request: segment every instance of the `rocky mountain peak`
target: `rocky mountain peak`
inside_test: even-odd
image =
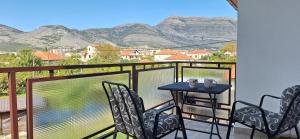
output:
[[[153,26],[146,24],[134,23],[136,24],[126,24],[110,28],[97,28],[82,30],[71,29],[61,25],[52,25],[42,26],[30,32],[24,32],[4,25],[0,25],[0,50],[2,50],[9,46],[9,44],[15,45],[16,43],[22,45],[30,45],[39,48],[43,48],[51,46],[51,48],[83,48],[90,44],[94,43],[105,42],[115,44],[121,47],[135,47],[144,46],[156,48],[168,48],[185,46],[196,46],[200,48],[223,47],[222,43],[215,43],[216,41],[229,40],[236,40],[236,21],[229,18],[217,17],[218,18],[195,17],[189,17],[173,16],[167,18],[157,25]],[[216,44],[205,45],[213,42]]]
[[[15,28],[14,28],[1,24],[0,25],[0,34],[4,34],[17,33],[21,33],[23,32],[19,30]]]

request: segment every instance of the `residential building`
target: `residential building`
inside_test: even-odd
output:
[[[211,52],[208,51],[203,49],[197,49],[199,50],[194,50],[187,53],[189,54],[186,54],[195,60],[199,60],[204,58],[205,57],[211,56]]]
[[[76,51],[76,49],[74,48],[59,48],[57,49],[52,49],[51,52],[56,54],[64,56],[65,55],[68,53],[70,53]]]
[[[4,51],[0,51],[0,54],[6,54],[13,55],[17,55],[17,52],[10,52]]]
[[[184,54],[178,53],[176,54],[171,56],[163,60],[164,61],[192,61],[193,59],[189,56]]]
[[[143,55],[138,51],[139,50],[128,48],[130,49],[121,50],[120,57],[121,55],[121,59],[125,60],[140,59],[141,59]]]
[[[187,50],[176,50],[177,53],[186,54],[184,55],[188,54],[189,51]]]
[[[96,53],[96,49],[95,45],[89,45],[88,47],[87,45],[86,51],[82,53],[81,57],[81,61],[86,62],[90,60],[94,57]]]
[[[33,53],[34,56],[40,59],[45,62],[49,63],[50,64],[54,64],[58,62],[59,61],[65,60],[64,59],[64,57],[60,55],[50,52],[37,51]]]
[[[148,49],[140,49],[137,51],[141,52],[139,53],[143,55],[143,57],[152,56],[153,56],[160,50],[156,49],[150,49],[146,48]]]
[[[163,61],[167,58],[178,53],[178,52],[175,51],[170,49],[164,49],[162,50],[161,50],[154,55],[154,60],[157,61]]]

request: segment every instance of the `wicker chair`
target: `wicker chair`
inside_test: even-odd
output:
[[[127,86],[123,84],[110,82],[106,81],[103,81],[102,84],[103,87],[109,100],[110,106],[112,113],[115,125],[114,138],[116,138],[118,132],[126,134],[128,139],[129,136],[138,139],[154,139],[163,137],[171,132],[176,131],[175,137],[177,137],[178,130],[181,130],[183,134],[183,138],[185,139],[187,138],[186,134],[183,120],[181,114],[180,108],[174,105],[170,105],[161,109],[153,109],[145,112],[143,102],[141,98],[134,92],[129,90]],[[168,114],[164,112],[176,108],[178,115]]]
[[[297,86],[290,87],[284,90],[281,97],[272,96],[270,95],[266,95],[262,96],[259,106],[247,102],[241,101],[236,101],[234,102],[230,118],[230,121],[227,134],[227,139],[229,139],[232,123],[237,122],[249,127],[252,128],[251,139],[252,139],[255,131],[259,131],[267,135],[269,139],[279,135],[293,128],[296,130],[297,138],[299,139],[299,134],[297,126],[300,118],[300,85],[295,85]],[[266,110],[262,108],[263,103],[265,97],[268,97],[276,99],[281,100],[280,107],[280,111],[277,113]],[[236,106],[239,102],[239,104],[248,105],[245,107],[235,110]]]

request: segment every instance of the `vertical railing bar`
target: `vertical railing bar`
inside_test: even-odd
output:
[[[123,66],[120,66],[120,71],[123,71]]]
[[[33,139],[33,111],[32,100],[33,102],[32,97],[32,85],[30,81],[28,79],[26,82],[26,100],[27,116],[27,138],[29,139]]]
[[[177,83],[179,79],[178,78],[179,74],[178,76],[179,72],[178,69],[179,69],[178,65],[179,67],[179,63],[177,62],[175,63],[176,73],[176,81]]]
[[[234,68],[235,66],[234,71],[235,75],[234,78],[235,82],[235,86],[234,90],[235,88],[234,95],[234,102],[236,99],[236,80],[237,76],[236,75],[237,71],[236,70],[237,66],[238,65],[234,64]]]
[[[220,68],[221,66],[220,62],[219,64],[218,62],[217,67]]]
[[[4,133],[2,132],[3,130],[2,124],[3,124],[2,118],[2,114],[0,114],[0,135]]]
[[[132,74],[133,78],[132,76],[133,85],[132,83],[133,89],[136,93],[138,89],[138,76],[136,64],[133,64],[132,67]]]
[[[229,70],[229,84],[231,85],[232,69],[230,67]],[[231,107],[231,100],[232,102],[231,97],[231,93],[232,95],[231,91],[231,87],[230,86],[229,92],[230,96],[229,94],[229,104]]]
[[[54,70],[49,70],[49,75],[50,77],[54,77]]]
[[[190,63],[190,67],[194,66],[193,65],[193,63]]]
[[[16,73],[14,72],[9,72],[8,75],[8,81],[9,95],[10,113],[10,122],[11,138],[14,139],[19,139],[18,130],[18,121],[17,108],[17,104],[16,87]]]

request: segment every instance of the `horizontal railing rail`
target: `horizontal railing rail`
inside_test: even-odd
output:
[[[178,82],[180,77],[180,67],[188,65],[191,67],[198,64],[211,65],[207,67],[215,67],[219,68],[225,65],[234,65],[234,75],[236,72],[235,66],[237,64],[234,62],[206,62],[186,61],[174,61],[170,62],[156,62],[134,63],[124,63],[104,64],[100,64],[78,65],[55,66],[30,67],[10,67],[0,68],[0,74],[7,74],[8,92],[9,105],[10,131],[12,139],[19,139],[18,120],[17,95],[16,93],[17,87],[17,73],[33,72],[40,71],[46,71],[50,73],[44,77],[55,77],[56,71],[64,70],[83,69],[107,68],[114,67],[119,67],[119,71],[127,71],[128,69],[123,69],[129,67],[129,69],[132,73],[131,76],[131,88],[136,91],[137,87],[138,78],[137,77],[137,73],[139,70],[154,69],[163,65],[167,67],[175,67],[175,81]]]
[[[73,65],[55,66],[50,66],[32,67],[10,67],[0,68],[0,73],[19,72],[25,72],[40,71],[59,70],[74,69],[78,69],[85,68],[83,69],[92,68],[97,68],[116,67],[126,66],[143,65],[147,65],[166,64],[172,64],[181,63],[200,64],[213,64],[217,65],[232,64],[237,64],[234,62],[196,62],[192,61],[188,62],[178,61],[174,61],[176,62],[153,62],[135,63],[125,63],[107,64],[97,64],[79,65]]]

